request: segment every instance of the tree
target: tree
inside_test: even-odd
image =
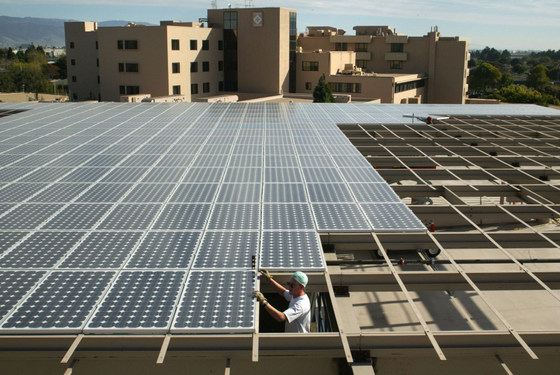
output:
[[[478,92],[488,92],[488,90],[496,88],[500,82],[502,78],[502,74],[499,69],[492,65],[488,63],[483,63],[471,71],[469,78],[469,87]]]
[[[523,85],[509,85],[511,86],[504,87],[489,95],[489,98],[494,98],[505,102],[514,103],[533,103],[545,106],[550,104],[559,105],[560,101],[556,98],[552,96],[527,87]]]
[[[526,85],[537,90],[542,91],[548,86],[550,85],[550,80],[547,74],[547,69],[544,65],[540,64],[535,66],[531,69],[529,74],[527,77]]]
[[[67,77],[67,62],[66,55],[64,54],[58,57],[54,65],[58,68],[58,77],[56,78],[62,79],[66,79]]]
[[[331,90],[330,86],[326,83],[325,74],[322,74],[317,85],[314,89],[313,96],[314,99],[313,102],[328,103],[334,103],[335,101],[334,97]]]
[[[499,86],[500,88],[509,86],[513,84],[514,84],[513,78],[512,77],[510,73],[506,73],[502,74],[502,77],[500,81]]]

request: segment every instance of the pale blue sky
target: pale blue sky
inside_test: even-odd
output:
[[[468,0],[355,0],[351,1],[329,0],[309,0],[305,1],[285,0],[253,0],[253,7],[284,7],[296,9],[298,13],[298,31],[305,31],[306,26],[326,25],[345,29],[348,34],[353,34],[352,25],[388,25],[396,28],[397,32],[409,35],[424,35],[436,24],[442,36],[459,36],[471,38],[471,50],[488,46],[500,49],[531,49],[535,50],[560,49],[560,0],[496,0],[490,1]],[[210,7],[211,0],[25,0],[0,0],[0,15],[20,17],[41,17],[96,21],[121,20],[158,24],[160,20],[171,20],[193,21],[206,16],[206,9]],[[234,7],[245,7],[245,0],[217,0],[218,7],[225,8],[230,4]]]

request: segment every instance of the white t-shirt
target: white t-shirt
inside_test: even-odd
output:
[[[289,301],[289,308],[283,312],[287,319],[285,323],[285,332],[291,332],[306,333],[310,331],[310,311],[311,305],[308,296],[305,294],[302,296],[295,298],[290,294],[286,289],[283,295],[286,300]]]

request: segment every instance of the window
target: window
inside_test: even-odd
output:
[[[403,52],[404,50],[404,44],[402,43],[391,43],[391,52]]]
[[[126,90],[124,85],[120,85],[122,86],[119,86],[119,91],[120,95],[124,95],[126,94]]]
[[[190,50],[196,50],[198,49],[197,44],[197,40],[190,40]]]
[[[224,48],[223,44],[223,40],[219,40],[218,43],[218,50],[223,50]]]
[[[223,61],[218,61],[218,69],[219,71],[223,71],[224,67],[224,65]]]
[[[218,84],[218,90],[220,91],[224,91],[224,83],[223,81],[219,81]]]
[[[118,71],[121,72],[137,72],[139,71],[138,64],[136,63],[118,63]]]
[[[347,51],[347,43],[342,43],[338,42],[336,43],[335,44],[335,50],[338,51]]]
[[[333,82],[329,83],[329,84],[333,92],[346,93],[361,93],[361,83],[355,83]]]
[[[368,50],[368,44],[366,43],[356,43],[355,46],[355,52],[367,52]]]
[[[364,69],[367,69],[368,60],[356,60],[356,66]]]
[[[181,95],[181,87],[180,85],[177,85],[173,86],[173,95]]]
[[[139,86],[126,86],[126,94],[129,95],[135,95],[139,94],[140,90],[139,91]]]
[[[206,93],[210,92],[210,84],[209,82],[205,82],[204,84],[203,82],[203,92]]]
[[[421,88],[425,86],[425,80],[417,80],[412,82],[400,83],[395,85],[395,93],[403,92],[404,91],[413,90],[419,88]]]
[[[72,66],[76,65],[76,60],[75,59],[71,59],[71,65],[74,65]]]
[[[117,48],[119,49],[123,49],[123,40],[117,40]]]
[[[136,63],[126,63],[125,68],[127,73],[128,72],[137,72],[139,71],[138,64]]]
[[[209,50],[209,40],[203,40],[202,43],[202,50]]]
[[[311,90],[312,88],[312,83],[310,82],[305,82],[305,89],[307,90]]]
[[[77,82],[77,77],[76,76],[72,76],[72,82]]]
[[[208,72],[210,70],[209,67],[209,63],[208,61],[204,61],[203,63],[202,61],[202,71],[204,72]]]
[[[70,48],[72,49],[75,48],[75,43],[73,42],[68,43],[70,44]]]
[[[172,63],[172,73],[180,73],[180,63]]]
[[[73,97],[73,99],[76,100],[78,99],[77,93],[76,95],[74,92]]]
[[[224,29],[227,30],[237,30],[237,12],[235,11],[225,11],[224,14]]]
[[[403,69],[403,62],[401,61],[390,61],[390,69]]]
[[[171,42],[171,49],[174,50],[179,50],[180,48],[180,41],[177,39],[172,39]]]
[[[95,49],[98,50],[99,49],[98,46],[98,41],[95,41]]]
[[[100,77],[98,74],[97,79],[97,83],[100,84]]]
[[[96,62],[96,66],[99,67],[99,60],[97,57]]]
[[[305,71],[318,71],[319,64],[318,61],[303,61],[302,64],[302,70]]]
[[[198,94],[198,84],[191,84],[191,94]]]
[[[136,40],[125,40],[124,43],[124,48],[127,49],[138,49],[138,41]]]
[[[198,72],[198,62],[191,62],[191,67],[190,69],[191,73]]]

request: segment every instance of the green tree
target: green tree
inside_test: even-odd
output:
[[[535,66],[531,69],[526,81],[526,85],[537,90],[542,91],[550,85],[550,80],[547,74],[548,70],[544,65],[540,64]]]
[[[318,83],[314,89],[313,96],[313,102],[328,103],[334,103],[335,101],[334,97],[331,90],[330,85],[326,82],[325,73],[320,78]]]
[[[506,87],[511,85],[515,83],[514,82],[513,79],[510,73],[503,73],[499,85],[500,89],[502,87]]]
[[[491,64],[487,63],[483,63],[477,67],[470,72],[469,81],[469,87],[473,90],[477,92],[487,92],[491,89],[497,88],[502,78],[502,74],[499,69]]]
[[[498,99],[505,102],[514,103],[532,103],[546,106],[550,104],[555,105],[560,105],[560,101],[556,98],[552,96],[527,87],[523,85],[509,85],[511,86],[504,87],[489,95],[489,98]]]
[[[65,53],[57,58],[55,64],[54,64],[58,69],[58,71],[57,78],[62,79],[66,79],[67,77],[67,61]]]

